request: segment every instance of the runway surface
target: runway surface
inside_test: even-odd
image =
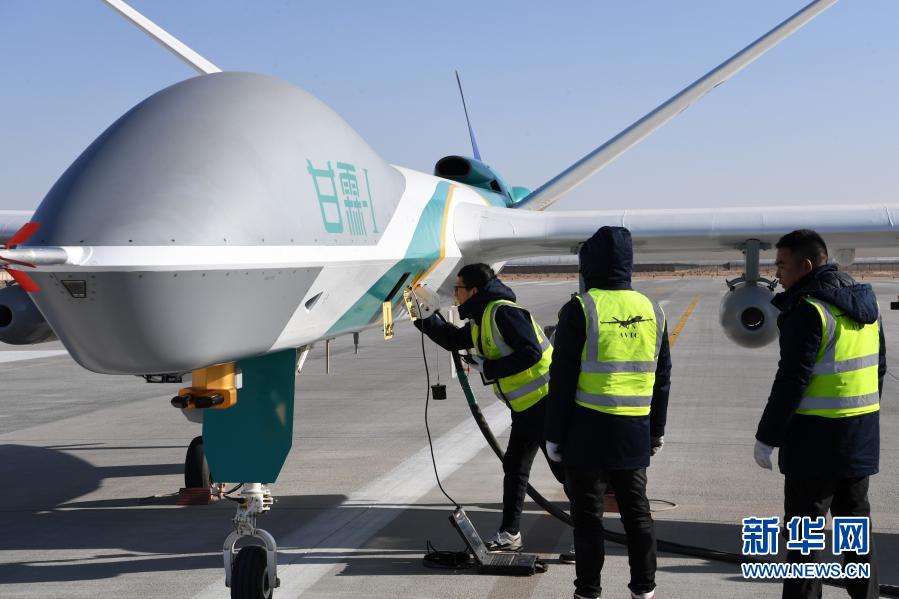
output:
[[[172,494],[182,486],[185,447],[200,430],[168,404],[179,385],[151,385],[136,377],[110,377],[89,373],[73,362],[57,343],[27,348],[4,346],[0,352],[0,473],[7,487],[0,509],[0,594],[3,598],[226,597],[220,547],[229,530],[234,504],[224,501],[208,506],[178,507]],[[363,332],[357,356],[349,337],[332,343],[332,373],[324,374],[324,345],[314,348],[298,380],[293,449],[273,490],[278,503],[259,523],[278,539],[280,588],[275,597],[571,597],[574,568],[556,560],[571,544],[571,531],[528,501],[522,530],[527,550],[540,554],[549,564],[548,572],[523,579],[427,569],[420,562],[428,539],[439,549],[461,550],[463,544],[447,521],[450,506],[436,486],[424,427],[425,377],[419,333],[404,321],[393,340],[384,343],[379,331]],[[677,503],[675,510],[655,502],[658,538],[740,553],[742,517],[782,515],[782,475],[759,469],[751,458],[755,431],[777,363],[777,344],[753,351],[728,342],[717,322],[719,301],[725,289],[720,279],[639,279],[635,286],[663,304],[671,332],[682,322],[672,352],[674,369],[665,448],[648,469],[650,497]],[[447,384],[449,399],[431,403],[430,420],[437,461],[445,489],[467,509],[484,537],[492,535],[500,521],[502,467],[474,425],[457,382],[450,378],[448,354],[426,341],[431,378]],[[888,373],[881,407],[881,473],[872,478],[870,495],[882,583],[899,585],[899,381]],[[736,566],[662,553],[657,578],[659,597],[780,597],[779,583],[745,581]],[[544,325],[553,324],[557,310],[576,288],[574,281],[513,282],[519,300]],[[609,542],[603,577],[604,597],[627,597],[628,570],[625,548]],[[884,318],[889,360],[899,359],[899,313],[887,310],[899,291],[898,282],[874,281]],[[474,386],[485,413],[503,445],[508,432],[509,414],[479,383]],[[563,493],[538,454],[531,481],[546,496],[564,505]],[[825,597],[845,597],[843,590],[825,586]],[[622,530],[613,513],[607,517],[608,529]]]

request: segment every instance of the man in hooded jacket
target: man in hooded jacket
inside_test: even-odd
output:
[[[859,284],[828,261],[827,248],[822,238],[812,230],[796,230],[784,236],[777,242],[777,276],[785,290],[771,301],[779,309],[780,359],[773,386],[756,434],[755,461],[763,468],[772,469],[771,454],[779,446],[778,465],[784,476],[785,524],[795,517],[824,517],[829,509],[833,516],[869,517],[868,478],[879,471],[879,401],[886,367],[885,346],[876,297],[870,285]],[[870,578],[847,579],[846,588],[852,598],[879,597],[872,535],[868,555],[844,553],[844,561],[870,563]],[[822,587],[820,579],[784,579],[783,598],[821,597]],[[800,551],[788,551],[788,562],[814,561],[819,551],[803,557]]]
[[[575,599],[601,596],[600,577],[604,559],[602,516],[607,485],[613,486],[626,534],[631,577],[629,587],[633,597],[652,598],[655,586],[656,542],[646,489],[646,471],[651,457],[662,448],[670,384],[671,361],[664,313],[657,304],[631,287],[633,253],[630,231],[621,227],[602,227],[579,249],[580,269],[586,291],[574,297],[562,307],[555,335],[546,421],[546,441],[549,458],[564,461],[567,489],[573,512],[576,561]]]
[[[523,545],[520,529],[520,521],[531,467],[538,448],[546,453],[543,435],[546,396],[552,347],[528,311],[517,305],[515,293],[499,280],[489,265],[477,263],[464,266],[458,273],[454,294],[459,306],[459,316],[469,321],[461,328],[448,323],[437,314],[414,321],[415,326],[440,346],[449,351],[474,349],[472,368],[481,373],[485,380],[493,381],[494,393],[511,408],[512,424],[508,444],[503,461],[503,516],[498,532],[485,543],[492,550],[520,550]],[[560,465],[547,460],[554,475],[564,485],[564,471]]]

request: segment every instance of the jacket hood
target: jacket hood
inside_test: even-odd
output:
[[[793,308],[802,297],[809,296],[834,305],[852,319],[863,324],[872,324],[878,320],[879,310],[874,289],[868,284],[860,284],[847,274],[839,271],[836,265],[828,264],[817,268],[798,281],[793,287],[775,296],[772,303],[782,311],[785,312]]]
[[[480,320],[486,307],[489,302],[497,300],[503,300],[516,301],[516,294],[498,278],[494,277],[481,289],[473,296],[458,308],[460,317],[465,319]]]
[[[633,264],[633,249],[630,231],[623,227],[603,226],[582,245],[579,251],[580,270],[587,288],[612,289],[630,289]]]

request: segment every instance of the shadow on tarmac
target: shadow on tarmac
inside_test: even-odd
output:
[[[99,467],[57,449],[5,444],[0,447],[0,477],[13,482],[25,472],[30,474],[26,483],[8,486],[0,512],[4,534],[0,536],[0,550],[19,552],[19,561],[6,562],[0,570],[0,585],[103,579],[130,573],[215,569],[221,567],[220,545],[229,530],[233,504],[224,500],[211,505],[186,507],[144,502],[142,497],[89,501],[75,500],[98,489],[105,479],[181,473],[182,464]],[[314,538],[284,550],[307,550],[300,563],[345,564],[338,576],[424,575],[447,572],[424,567],[421,558],[429,541],[439,550],[463,551],[464,544],[447,520],[453,506],[430,503],[415,506],[379,505],[361,509],[394,511],[394,518],[358,552],[327,548],[327,543],[314,546]],[[738,553],[741,547],[741,524],[703,523],[656,519],[657,538]],[[282,538],[324,511],[341,505],[347,498],[342,495],[280,496],[274,509],[261,520],[262,526]],[[521,523],[527,551],[552,556],[547,563],[558,563],[554,555],[568,548],[571,538],[563,525],[528,501]],[[881,584],[899,584],[899,535],[876,533]],[[659,570],[687,574],[723,574],[741,580],[737,566],[719,562],[696,564],[671,563],[671,554],[663,553]],[[491,536],[500,521],[499,503],[471,504],[469,515],[483,537]],[[607,541],[607,555],[626,555],[625,547]],[[619,520],[608,519],[608,530],[622,531]],[[81,553],[76,557],[62,557],[65,551]]]

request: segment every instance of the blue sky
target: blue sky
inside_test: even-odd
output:
[[[512,184],[537,187],[804,5],[792,0],[652,2],[648,0],[536,3],[530,9],[522,2],[315,2],[208,0],[133,0],[134,6],[224,70],[267,72],[306,89],[334,108],[388,161],[428,172],[442,155],[471,152],[452,69],[460,69],[482,156]],[[899,3],[892,0],[844,0],[634,148],[558,204],[554,209],[687,207],[837,203],[899,202],[899,35]],[[195,73],[98,0],[0,0],[0,208],[33,208],[77,155],[121,114],[148,95]]]

